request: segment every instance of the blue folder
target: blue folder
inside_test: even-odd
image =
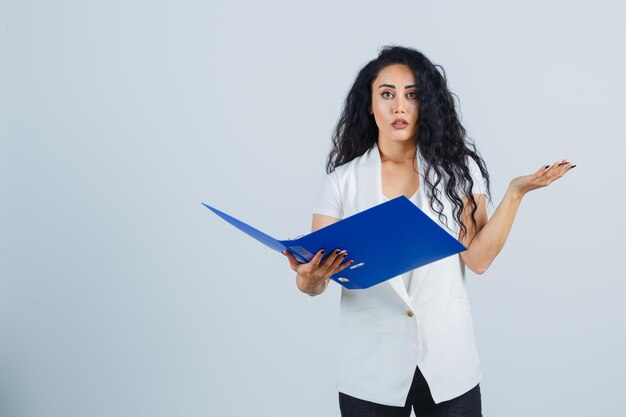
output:
[[[408,271],[468,249],[403,195],[353,215],[301,237],[290,240],[278,240],[227,214],[202,202],[202,204],[226,221],[275,251],[281,252],[286,249],[290,251],[300,263],[308,263],[320,249],[327,249],[324,259],[337,247],[348,252],[346,261],[351,259],[355,262],[329,278],[349,289],[365,289]]]

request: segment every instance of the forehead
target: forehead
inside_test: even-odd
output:
[[[405,85],[412,84],[416,81],[412,70],[407,65],[401,64],[394,64],[383,68],[379,72],[377,77],[375,78],[374,83],[384,83],[396,85],[396,88],[404,88]],[[374,86],[378,88],[378,85]]]

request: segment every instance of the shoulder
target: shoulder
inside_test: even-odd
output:
[[[466,164],[471,174],[475,174],[482,175],[480,169],[480,168],[476,161],[472,157],[468,155],[467,157],[466,155]]]
[[[334,175],[339,182],[346,179],[351,176],[353,176],[356,174],[359,165],[364,156],[365,155],[361,155],[344,164],[337,166],[331,174]]]
[[[362,159],[362,155],[348,162],[336,167],[329,173],[325,172],[321,175],[320,182],[320,186],[317,199],[319,201],[332,201],[333,207],[343,207],[347,202],[346,198],[356,193],[358,181],[358,168]],[[321,206],[323,204],[318,202],[317,206]],[[318,207],[315,208],[320,212]],[[337,214],[335,217],[339,217]]]

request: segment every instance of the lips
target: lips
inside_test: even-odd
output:
[[[408,125],[408,123],[405,119],[399,118],[397,119],[395,119],[392,123],[393,126],[397,126],[399,127]]]

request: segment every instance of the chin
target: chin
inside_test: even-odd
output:
[[[409,141],[413,140],[413,136],[407,136],[391,135],[390,138],[393,141],[401,142],[405,141]]]

